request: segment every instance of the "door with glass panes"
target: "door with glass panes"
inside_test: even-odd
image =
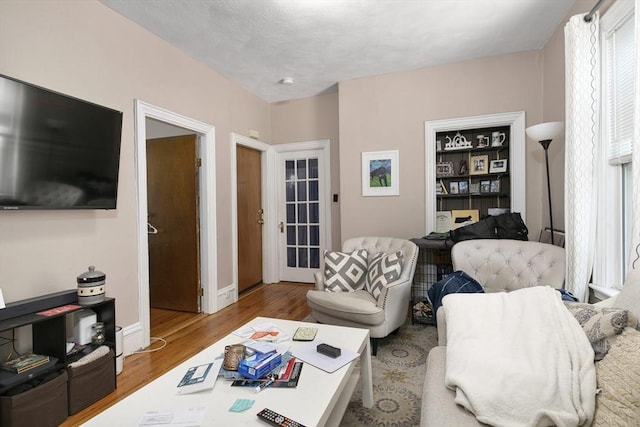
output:
[[[313,273],[320,271],[321,257],[326,245],[325,238],[325,207],[326,201],[324,179],[321,175],[324,170],[324,152],[320,150],[305,150],[279,154],[278,166],[279,170],[279,273],[281,281],[300,282],[313,282]]]

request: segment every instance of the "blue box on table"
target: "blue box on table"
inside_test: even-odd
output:
[[[280,365],[282,357],[280,353],[275,351],[267,353],[258,353],[248,358],[242,360],[239,364],[237,372],[246,377],[253,379],[257,379],[265,377],[270,372],[275,369]]]

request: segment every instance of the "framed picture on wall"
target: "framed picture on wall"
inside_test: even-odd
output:
[[[362,196],[395,196],[399,195],[399,150],[390,150],[386,151],[362,152]]]

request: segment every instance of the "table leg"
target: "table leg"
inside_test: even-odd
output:
[[[365,347],[360,357],[360,369],[362,389],[362,397],[363,407],[370,408],[373,406],[373,389],[372,378],[371,355],[370,340],[367,336]]]

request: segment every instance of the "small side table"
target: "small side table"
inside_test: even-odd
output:
[[[445,277],[453,271],[451,260],[450,249],[443,240],[419,238],[409,239],[418,246],[419,250],[417,263],[412,285],[411,300],[411,314],[412,324],[435,324],[430,304],[428,304],[427,291],[433,284]]]

